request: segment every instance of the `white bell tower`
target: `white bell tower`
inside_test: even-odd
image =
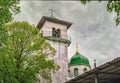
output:
[[[54,56],[54,60],[56,64],[60,66],[60,70],[59,68],[58,71],[54,73],[53,72],[52,79],[52,83],[65,83],[63,82],[67,81],[68,73],[68,47],[71,43],[71,38],[67,35],[67,31],[72,24],[72,23],[65,21],[57,19],[52,15],[49,17],[43,16],[39,22],[37,26],[40,30],[42,33],[42,35],[45,39],[46,37],[46,39],[56,51],[56,55]]]

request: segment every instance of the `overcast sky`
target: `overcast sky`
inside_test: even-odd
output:
[[[20,21],[27,21],[33,24],[37,25],[42,16],[49,16],[50,14],[50,13],[49,9],[52,8],[56,11],[54,15],[59,19],[71,22],[74,24],[69,28],[68,33],[72,40],[72,42],[68,49],[68,56],[69,58],[74,55],[76,46],[76,42],[78,42],[79,46],[79,51],[80,53],[88,58],[92,67],[93,67],[93,62],[95,58],[98,66],[99,65],[100,65],[115,58],[120,56],[120,26],[116,26],[114,21],[116,14],[114,13],[110,13],[106,11],[106,1],[99,3],[97,1],[93,1],[87,4],[88,5],[83,5],[79,2],[81,1],[37,1],[39,0],[34,1],[30,0],[32,1],[21,1],[20,5],[21,7],[21,13],[15,16],[15,20]]]

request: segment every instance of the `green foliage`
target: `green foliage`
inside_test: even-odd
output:
[[[19,13],[20,11],[20,7],[18,6],[19,2],[19,0],[0,0],[0,46],[2,47],[6,45],[7,43],[7,35],[5,29],[3,28],[4,24],[10,22],[12,19],[12,15],[15,14]]]
[[[5,55],[6,59],[4,61],[5,63],[3,67],[4,67],[5,71],[3,70],[1,70],[8,74],[5,74],[4,81],[6,83],[36,83],[38,80],[38,74],[40,74],[43,78],[49,80],[47,81],[51,82],[51,76],[50,72],[53,70],[56,70],[58,67],[54,62],[52,59],[48,59],[48,57],[53,57],[54,53],[55,55],[55,50],[51,47],[49,43],[45,41],[45,39],[41,37],[41,35],[38,29],[33,25],[31,25],[27,22],[16,22],[9,24],[4,27],[7,29],[8,33],[9,46],[8,50],[9,50],[6,56]],[[0,75],[4,75],[2,74],[0,74]]]
[[[16,14],[20,12],[20,7],[18,6],[19,2],[19,0],[0,0],[0,83],[10,83],[8,82],[12,83],[17,83],[15,80],[15,79],[12,78],[12,75],[13,69],[9,69],[9,67],[12,67],[11,63],[8,58],[7,56],[8,50],[8,45],[7,47],[8,43],[7,31],[3,28],[6,22],[7,23],[11,21],[13,16],[11,15]],[[11,81],[7,82],[10,78],[11,80]],[[9,72],[10,71],[12,72]],[[14,80],[14,82],[13,81]]]
[[[120,23],[120,0],[108,0],[107,7],[106,5],[107,11],[111,13],[112,11],[116,13],[116,20],[115,21],[116,25],[119,25]],[[91,0],[81,0],[81,3],[85,5],[87,4],[85,3],[87,3]],[[100,2],[105,0],[98,0]]]
[[[7,44],[7,36],[6,31],[1,25],[0,30],[0,48],[1,48]]]
[[[109,11],[111,13],[113,11],[117,14],[116,21],[116,25],[119,25],[120,23],[120,1],[114,0],[116,1],[109,0],[107,6],[107,11]]]
[[[0,83],[33,83],[39,80],[37,78],[38,73],[42,75],[41,76],[49,81],[51,81],[51,77],[50,72],[52,69],[54,70],[58,68],[59,67],[55,65],[53,60],[47,60],[48,55],[54,55],[55,51],[40,35],[39,31],[37,30],[35,26],[29,25],[29,23],[25,22],[19,23],[21,22],[15,22],[11,24],[6,25],[5,28],[3,28],[5,24],[11,21],[13,16],[14,15],[20,12],[20,7],[18,6],[19,2],[19,0],[0,0]]]
[[[12,20],[12,14],[16,14],[20,12],[20,7],[16,4],[19,4],[19,0],[0,0],[0,26],[2,24],[3,26],[6,22],[7,23]]]
[[[82,4],[86,5],[89,1],[90,3],[90,0],[80,0]]]

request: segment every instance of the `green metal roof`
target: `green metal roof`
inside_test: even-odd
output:
[[[89,61],[86,57],[82,55],[78,52],[77,51],[71,59],[69,63],[69,66],[78,65],[85,65],[89,66]]]
[[[55,16],[51,15],[48,17],[53,18],[57,18]]]

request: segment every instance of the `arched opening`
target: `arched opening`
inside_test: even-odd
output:
[[[68,75],[70,78],[70,70],[68,70]]]
[[[57,29],[56,33],[56,37],[59,37],[60,38],[61,33],[60,29]]]
[[[78,68],[74,68],[74,76],[78,76],[79,75],[78,70]]]
[[[87,68],[85,68],[83,69],[84,73],[87,72]]]
[[[52,31],[52,36],[55,37],[59,37],[60,39],[61,31],[62,30],[58,29],[56,30],[53,26]]]
[[[56,33],[55,28],[52,28],[52,36],[55,37],[56,35]]]

